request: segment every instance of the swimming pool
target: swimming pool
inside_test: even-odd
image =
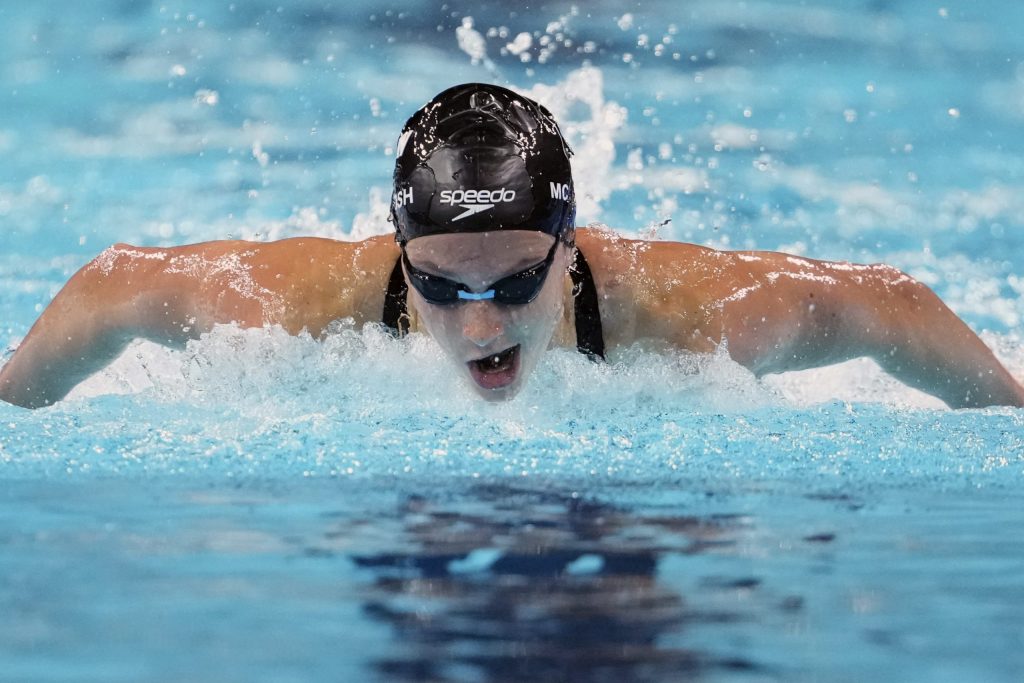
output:
[[[599,366],[563,350],[549,353],[524,393],[505,406],[484,405],[447,372],[437,346],[420,336],[400,340],[340,323],[326,341],[224,326],[179,353],[141,343],[59,405],[31,413],[0,402],[0,611],[0,671],[16,681],[639,680],[1017,681],[1024,670],[1024,412],[1011,409],[953,411],[884,377],[869,361],[757,380],[723,355],[696,359],[631,348]],[[909,1],[888,3],[674,2],[554,4],[512,14],[495,4],[290,3],[108,2],[1,7],[0,344],[14,346],[68,275],[113,241],[163,245],[234,236],[263,240],[305,233],[352,239],[389,230],[385,217],[395,137],[407,113],[453,81],[506,80],[549,103],[573,141],[582,222],[602,222],[632,234],[897,265],[931,286],[988,341],[1017,376],[1024,376],[1024,198],[1024,72],[1019,49],[1024,9],[1009,1],[969,7]]]

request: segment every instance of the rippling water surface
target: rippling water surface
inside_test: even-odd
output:
[[[630,348],[600,367],[566,351],[550,352],[521,396],[505,406],[483,405],[447,371],[440,350],[426,338],[396,339],[341,323],[326,341],[224,325],[179,353],[140,343],[56,407],[30,412],[0,402],[0,676],[19,681],[435,680],[1018,681],[1024,673],[1024,412],[1010,409],[954,411],[889,379],[867,361],[757,380],[725,357],[665,356]],[[0,7],[0,343],[10,355],[40,311],[73,272],[113,241],[162,246],[231,236],[265,240],[307,233],[351,240],[384,232],[395,138],[404,119],[435,92],[457,81],[506,82],[548,103],[572,139],[582,222],[602,222],[628,234],[897,265],[931,286],[979,332],[1018,377],[1024,376],[1024,64],[1020,51],[1024,5],[905,2],[675,2],[543,4],[513,11],[498,3],[41,2]]]

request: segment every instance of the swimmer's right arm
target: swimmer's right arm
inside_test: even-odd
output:
[[[141,337],[178,348],[210,325],[197,314],[196,281],[191,286],[180,277],[176,283],[153,255],[159,251],[116,245],[79,270],[66,284],[43,312],[11,358],[0,370],[0,399],[16,405],[34,408],[50,405],[66,396],[73,387],[114,360],[133,339]]]
[[[357,325],[380,320],[386,283],[397,256],[397,247],[392,236],[380,236],[353,243],[319,238],[293,238],[268,243],[217,241],[164,249],[113,245],[76,273],[47,307],[5,367],[0,368],[0,400],[31,408],[50,405],[66,396],[75,385],[112,362],[132,340],[140,338],[178,349],[219,323],[234,323],[244,328],[278,325],[293,335],[304,330],[318,337],[334,319],[351,318]]]

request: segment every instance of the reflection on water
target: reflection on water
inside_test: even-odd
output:
[[[643,515],[576,496],[491,486],[477,489],[469,511],[464,502],[448,506],[418,497],[408,498],[399,510],[408,540],[408,550],[355,556],[355,563],[372,574],[372,588],[365,600],[364,613],[372,619],[389,624],[400,647],[374,665],[386,680],[547,680],[609,681],[696,678],[713,669],[757,671],[765,667],[748,659],[718,656],[704,650],[662,645],[663,638],[705,625],[754,619],[739,609],[708,612],[693,608],[678,590],[659,581],[658,566],[665,554],[699,554],[715,548],[726,552],[751,525],[749,517],[726,515],[703,517]],[[743,579],[744,587],[756,587],[759,579]],[[714,587],[736,587],[734,582],[723,580]]]

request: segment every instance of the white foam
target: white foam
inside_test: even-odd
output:
[[[507,43],[505,49],[510,53],[514,55],[520,55],[529,50],[533,43],[531,34],[527,32],[520,32],[512,42]]]
[[[474,19],[468,16],[463,18],[460,25],[456,29],[456,37],[459,48],[469,56],[473,64],[482,64],[490,70],[494,68],[486,53],[486,39],[474,27]]]
[[[390,234],[396,229],[389,223],[391,192],[390,188],[375,187],[370,189],[368,197],[368,206],[366,211],[357,213],[353,221],[352,228],[346,238],[352,240],[360,240],[377,235]]]
[[[602,204],[609,198],[613,189],[623,187],[615,167],[615,138],[626,123],[627,111],[625,107],[605,99],[603,71],[593,67],[584,67],[570,72],[563,81],[551,85],[537,84],[524,93],[546,106],[558,121],[575,154],[572,160],[573,173],[576,190],[578,223],[582,224],[601,219]],[[585,112],[583,117],[578,116],[581,111]]]
[[[613,410],[627,402],[690,405],[698,401],[703,409],[732,410],[739,406],[761,405],[770,398],[751,375],[724,355],[661,354],[638,347],[615,353],[610,364],[594,364],[574,351],[558,350],[547,353],[525,389],[514,401],[497,408],[480,400],[431,338],[418,334],[396,341],[375,324],[358,331],[345,322],[336,324],[322,342],[305,335],[291,336],[278,327],[241,329],[233,325],[219,325],[181,351],[169,351],[144,341],[133,344],[110,366],[75,389],[72,397],[151,390],[164,399],[243,405],[272,412],[290,404],[307,411],[320,402],[354,401],[371,413],[391,409],[457,411],[543,420],[554,406],[575,406],[589,410]]]
[[[803,407],[839,400],[854,403],[880,403],[899,408],[932,409],[942,409],[946,406],[941,400],[903,384],[886,373],[872,359],[860,358],[826,367],[765,376],[762,381],[768,386],[779,392],[792,405]]]
[[[397,341],[375,324],[360,330],[342,321],[320,342],[305,334],[293,337],[278,327],[245,329],[221,324],[182,351],[172,351],[147,342],[134,342],[112,365],[72,391],[71,399],[115,393],[151,392],[156,400],[226,406],[271,419],[338,411],[367,423],[409,414],[478,415],[483,419],[503,421],[508,429],[536,429],[574,415],[613,415],[619,410],[649,407],[657,413],[729,413],[776,405],[806,406],[836,401],[884,404],[899,408],[942,409],[942,401],[897,382],[870,359],[858,359],[827,367],[767,376],[760,381],[729,358],[726,348],[704,355],[649,350],[639,346],[613,351],[608,363],[593,363],[571,349],[548,351],[520,395],[510,402],[494,405],[480,400],[431,338],[416,334]],[[1024,349],[1018,336],[983,333],[983,338],[1015,377],[1024,378]]]

